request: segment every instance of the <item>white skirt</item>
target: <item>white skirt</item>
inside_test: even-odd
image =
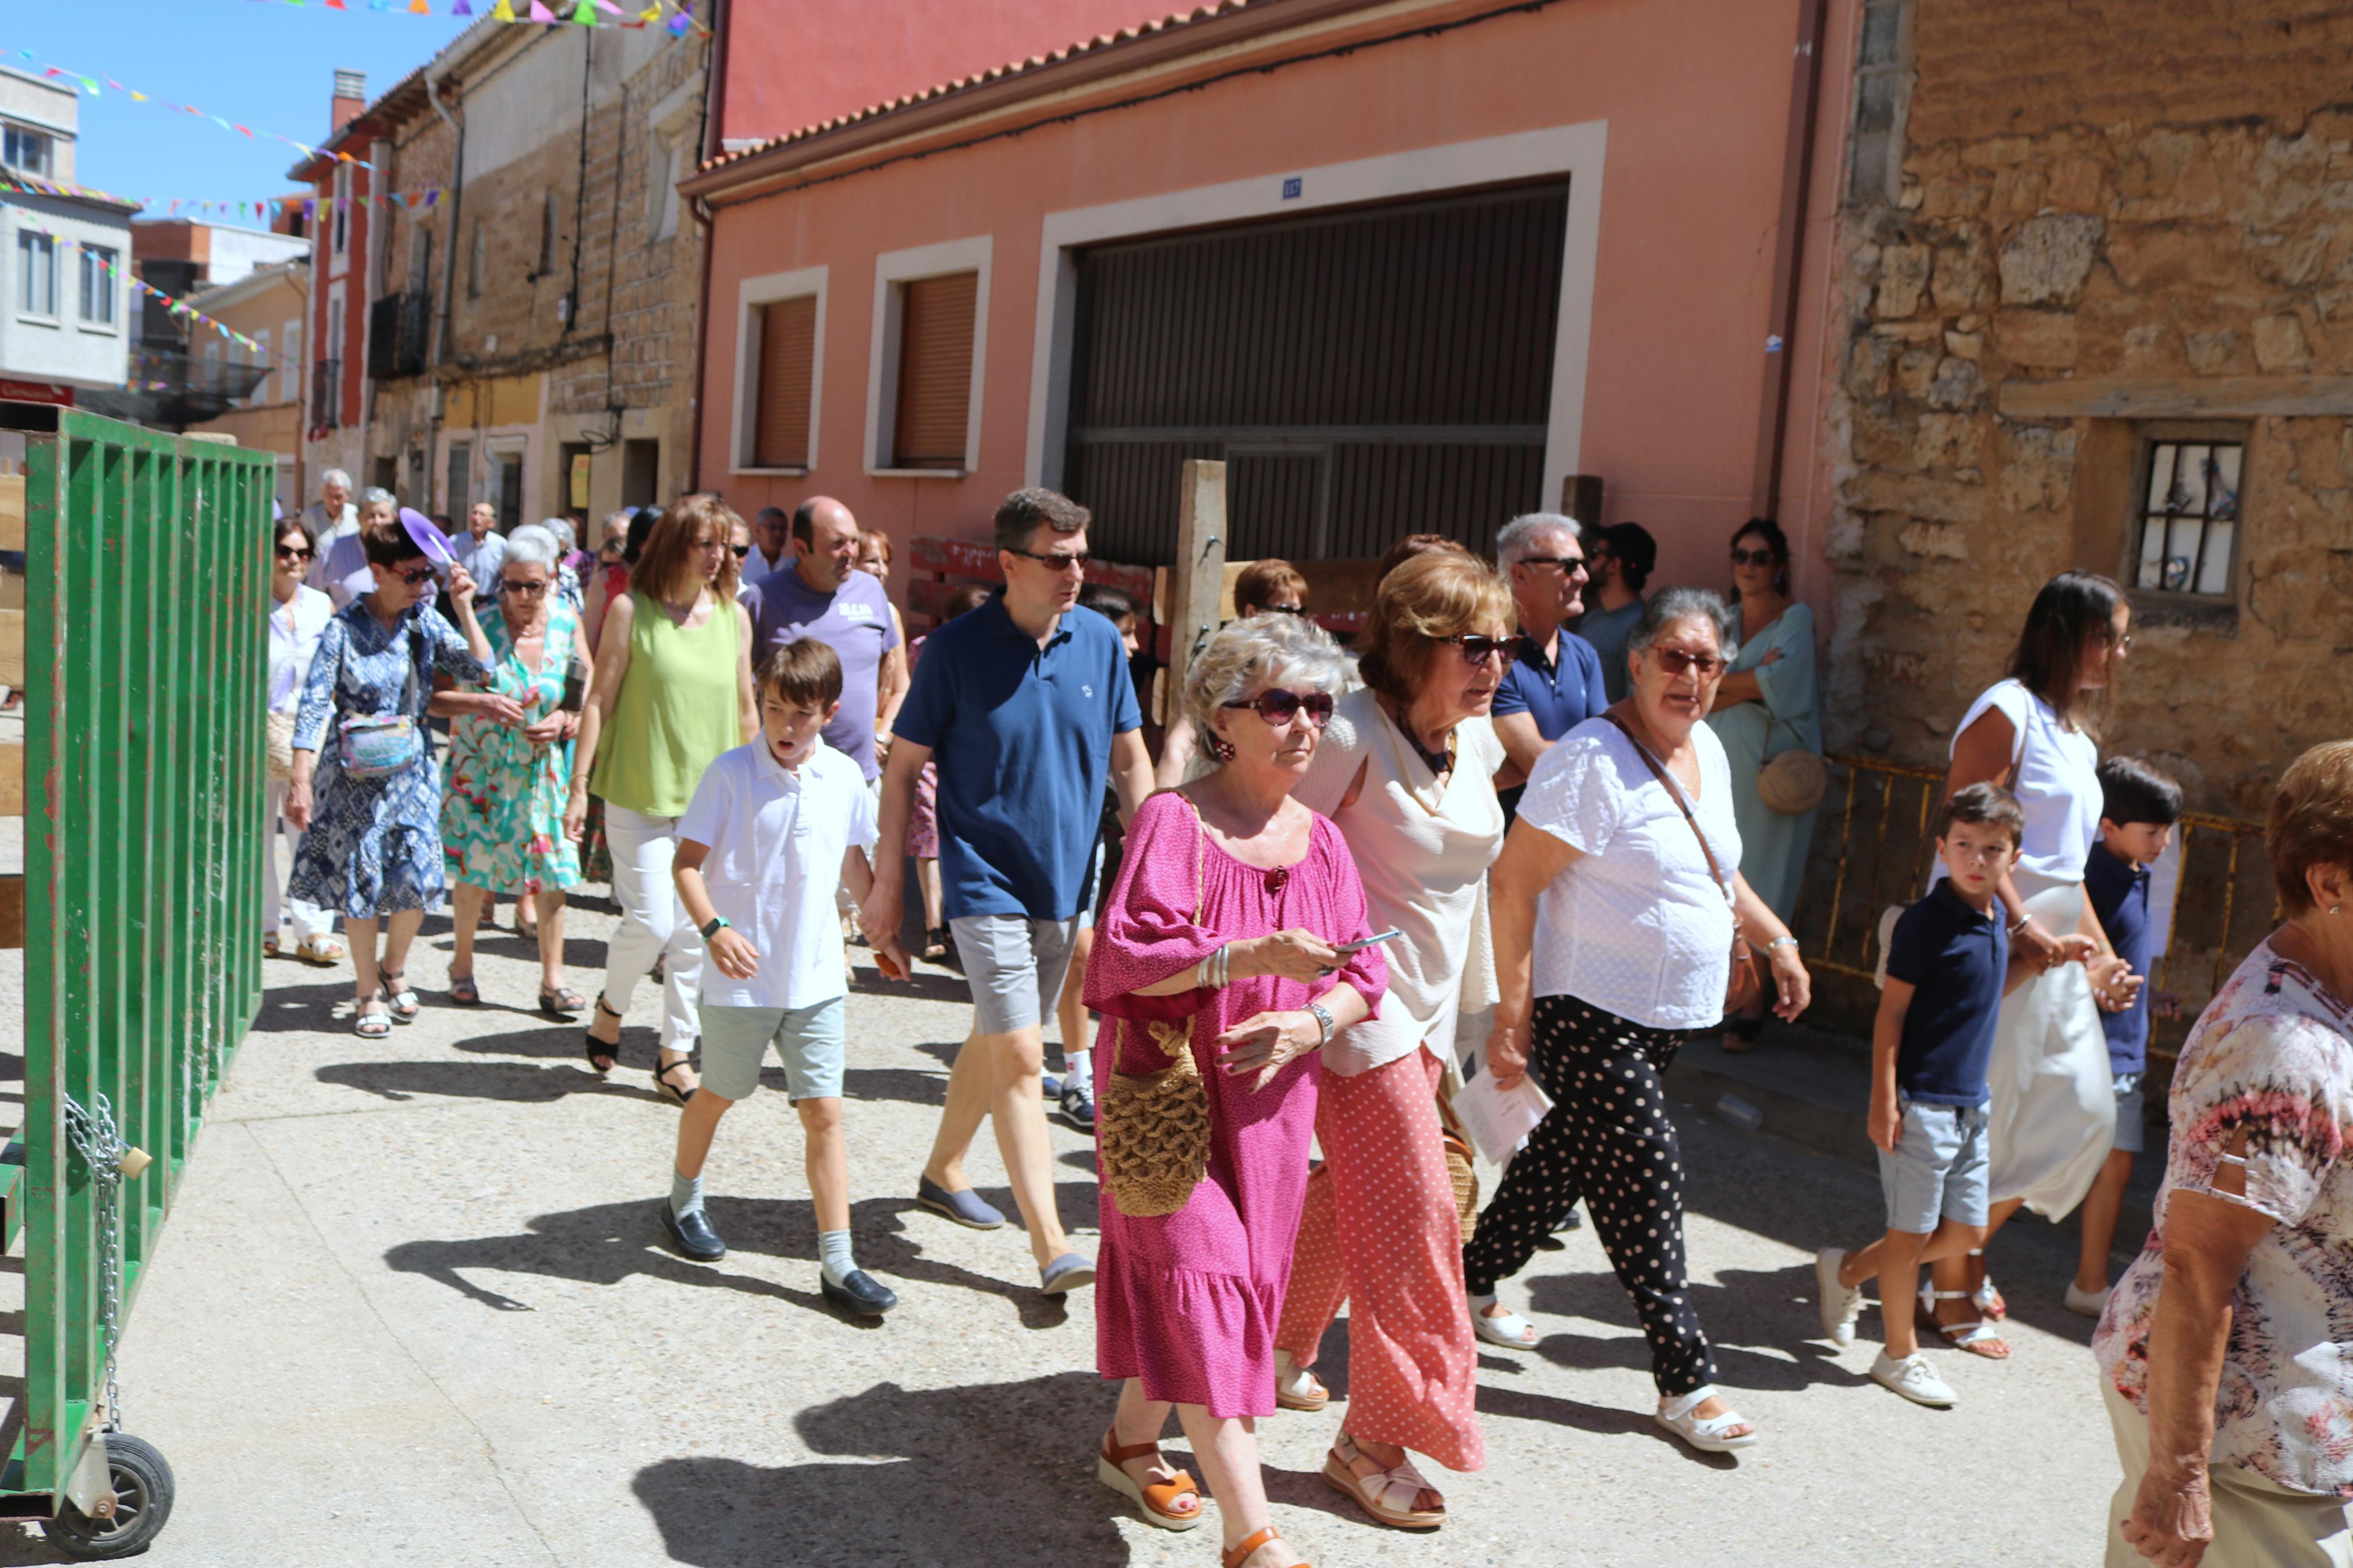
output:
[[[2084,967],[2069,963],[2031,979],[2004,999],[1989,1068],[1989,1197],[1995,1203],[2021,1198],[2027,1207],[2055,1221],[2064,1217],[2086,1195],[2109,1150],[2114,1133],[2116,1104],[2103,1023]],[[2081,882],[2058,882],[2020,869],[2012,874],[2030,912],[2044,930],[2060,936],[2077,930],[2084,911]]]

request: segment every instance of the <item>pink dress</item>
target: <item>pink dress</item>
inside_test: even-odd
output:
[[[1206,1174],[1183,1209],[1164,1217],[1124,1215],[1107,1186],[1102,1192],[1097,1289],[1098,1369],[1106,1379],[1140,1378],[1147,1398],[1203,1405],[1216,1418],[1274,1414],[1273,1352],[1305,1188],[1320,1068],[1314,1052],[1291,1065],[1261,1092],[1219,1067],[1217,1035],[1262,1010],[1293,1010],[1345,982],[1377,1005],[1387,985],[1386,965],[1377,948],[1358,952],[1341,971],[1310,984],[1262,976],[1169,996],[1144,997],[1132,993],[1198,963],[1222,942],[1300,927],[1335,942],[1369,935],[1365,894],[1344,838],[1326,817],[1314,817],[1308,854],[1293,867],[1272,870],[1244,865],[1208,840],[1188,801],[1169,791],[1151,797],[1134,816],[1118,880],[1101,922],[1086,972],[1085,1002],[1105,1018],[1093,1062],[1099,1102],[1113,1071],[1154,1072],[1166,1064],[1145,1031],[1124,1021],[1192,1019],[1191,1045],[1208,1089],[1212,1140]]]

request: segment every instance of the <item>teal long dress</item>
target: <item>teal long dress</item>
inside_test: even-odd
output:
[[[1821,752],[1820,687],[1813,616],[1808,605],[1794,602],[1760,634],[1744,644],[1730,667],[1731,672],[1752,671],[1757,676],[1764,700],[1721,705],[1707,718],[1725,750],[1733,784],[1736,816],[1742,844],[1741,872],[1750,886],[1785,923],[1792,921],[1818,811],[1791,816],[1772,810],[1757,795],[1757,776],[1767,760],[1796,747]],[[1768,666],[1760,662],[1777,649],[1783,657]]]

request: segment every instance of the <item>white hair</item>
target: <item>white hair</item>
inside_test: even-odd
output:
[[[1630,654],[1645,654],[1672,624],[1685,620],[1704,620],[1715,629],[1721,657],[1728,662],[1738,655],[1736,626],[1732,611],[1716,594],[1704,589],[1679,586],[1663,589],[1651,595],[1645,603],[1643,615],[1627,640]]]
[[[1282,613],[1269,613],[1230,622],[1211,638],[1187,669],[1184,695],[1186,710],[1202,732],[1212,729],[1215,716],[1225,702],[1242,700],[1281,680],[1295,680],[1338,696],[1348,689],[1349,666],[1345,655],[1321,627],[1303,617]]]
[[[347,472],[340,468],[330,468],[322,477],[322,487],[333,486],[343,489],[348,493],[353,488],[351,479]]]
[[[1535,552],[1537,538],[1549,532],[1563,531],[1571,539],[1582,541],[1583,529],[1577,521],[1564,514],[1552,512],[1535,512],[1514,518],[1498,532],[1495,548],[1497,563],[1500,570],[1507,574],[1514,565]]]
[[[575,535],[573,526],[567,518],[552,516],[542,521],[537,526],[544,530],[554,537],[562,552],[567,552],[574,548]]]
[[[555,535],[543,524],[528,524],[516,529],[506,542],[503,559],[518,564],[540,566],[553,574],[562,552]]]

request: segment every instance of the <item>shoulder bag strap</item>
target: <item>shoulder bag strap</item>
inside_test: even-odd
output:
[[[1653,775],[1662,784],[1677,805],[1699,843],[1712,877],[1719,884],[1729,902],[1735,894],[1731,882],[1721,870],[1705,834],[1701,828],[1681,788],[1650,751],[1612,711],[1600,716],[1620,731]]]

